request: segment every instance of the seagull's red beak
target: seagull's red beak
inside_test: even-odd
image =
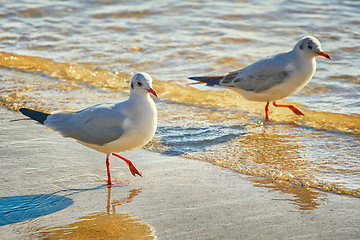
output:
[[[327,54],[324,52],[318,52],[317,54],[326,58],[331,59],[331,57]]]
[[[146,89],[148,92],[152,94],[156,97],[158,97],[155,91],[151,88],[150,89]]]

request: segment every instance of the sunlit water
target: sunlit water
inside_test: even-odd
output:
[[[281,1],[213,1],[203,2],[193,1],[90,1],[81,2],[43,1],[33,3],[17,1],[0,2],[0,106],[15,110],[23,106],[49,111],[71,109],[76,110],[99,102],[123,100],[127,98],[129,83],[132,74],[139,71],[149,72],[155,80],[154,87],[160,98],[155,100],[159,111],[159,128],[153,141],[146,147],[150,150],[208,161],[242,173],[279,180],[341,194],[360,196],[360,110],[359,47],[360,1]],[[265,56],[290,49],[304,35],[313,35],[321,40],[324,51],[332,56],[332,60],[317,58],[318,67],[313,79],[303,90],[281,102],[291,102],[305,111],[305,116],[297,116],[287,109],[270,109],[271,123],[264,123],[264,103],[248,102],[232,91],[196,85],[188,86],[187,77],[199,75],[217,75],[241,68]]]

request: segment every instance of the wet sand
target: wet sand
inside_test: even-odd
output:
[[[108,189],[105,185],[106,179],[105,156],[60,135],[30,121],[8,122],[13,119],[23,118],[20,114],[0,108],[1,154],[1,178],[0,203],[4,206],[11,203],[13,208],[1,209],[2,218],[14,213],[0,229],[0,239],[87,239],[90,235],[96,239],[150,239],[155,236],[159,239],[360,239],[360,199],[353,197],[321,192],[316,190],[286,185],[279,182],[274,183],[266,179],[250,177],[230,170],[221,169],[210,163],[150,152],[142,149],[123,154],[127,158],[131,159],[137,168],[143,173],[143,177],[133,177],[124,162],[111,157],[112,178],[123,185]],[[14,219],[19,222],[9,224]]]

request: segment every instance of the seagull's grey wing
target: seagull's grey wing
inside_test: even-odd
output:
[[[244,68],[238,71],[232,72],[224,76],[224,78],[220,81],[220,85],[239,88],[248,91],[260,92],[268,89],[275,85],[279,84],[283,82],[288,78],[291,73],[291,67],[288,67],[289,63],[280,59],[272,58],[266,58]]]
[[[70,137],[80,141],[101,146],[117,139],[125,132],[123,125],[124,121],[128,118],[124,114],[114,109],[115,105],[111,104],[101,104],[103,105],[98,105],[76,112],[68,112],[51,114],[45,122],[45,125],[52,129],[60,132],[65,137]]]

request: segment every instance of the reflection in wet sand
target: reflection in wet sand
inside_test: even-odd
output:
[[[112,210],[113,215],[114,214],[116,213],[116,206],[119,206],[125,203],[130,203],[134,197],[140,194],[142,190],[141,188],[135,189],[130,190],[129,193],[128,197],[123,198],[119,200],[115,200],[111,201],[111,187],[108,187],[108,191],[107,208],[107,214],[110,215]]]
[[[298,205],[300,210],[313,210],[321,207],[323,199],[325,198],[321,198],[326,194],[311,188],[297,186],[285,181],[276,181],[266,178],[252,177],[247,178],[256,184],[253,186],[267,188],[273,191],[280,191],[291,195],[289,198],[275,199],[272,200],[277,200],[288,201],[292,202],[296,205]]]
[[[108,192],[106,212],[93,213],[79,218],[79,221],[66,225],[52,228],[40,229],[42,239],[155,239],[154,230],[148,224],[141,222],[141,219],[135,218],[132,215],[123,213],[116,213],[116,207],[126,203],[130,203],[134,197],[141,193],[141,188],[130,190],[128,196],[118,200],[111,200],[111,188],[108,188]]]

